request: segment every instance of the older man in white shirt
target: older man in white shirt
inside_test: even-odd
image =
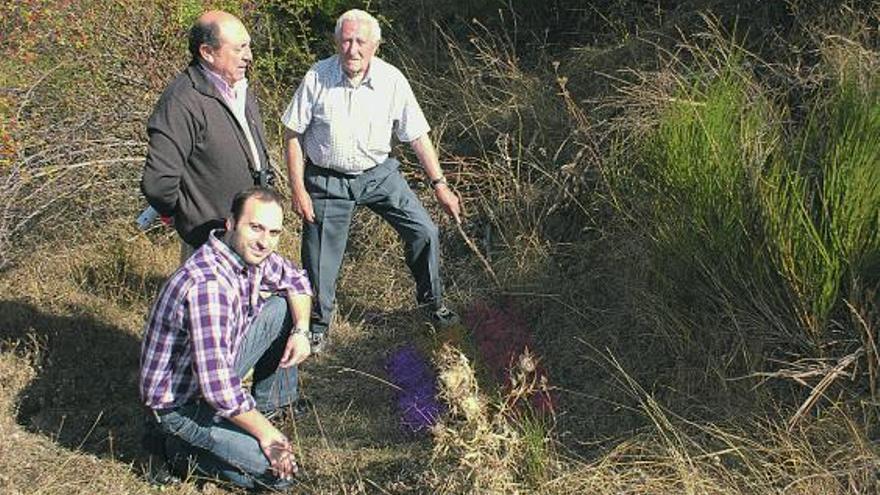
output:
[[[408,142],[416,154],[443,209],[460,223],[460,202],[446,182],[429,134],[430,128],[407,80],[397,68],[374,56],[381,38],[381,31],[376,18],[361,10],[349,10],[337,20],[335,38],[338,53],[315,64],[305,76],[282,118],[287,130],[285,137],[285,154],[292,191],[294,209],[303,217],[302,260],[317,295],[311,326],[313,352],[319,352],[325,347],[335,299],[336,283],[349,233],[350,222],[356,206],[366,206],[390,223],[405,243],[405,260],[415,279],[417,301],[427,309],[435,323],[443,325],[457,321],[457,315],[443,304],[439,262],[439,240],[438,229],[399,171],[399,161],[389,157],[393,135],[402,142]]]

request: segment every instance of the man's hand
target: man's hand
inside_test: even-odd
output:
[[[314,223],[315,219],[313,207],[311,199],[304,185],[305,169],[305,158],[300,140],[300,136],[289,128],[285,130],[284,141],[284,157],[287,165],[289,181],[292,194],[292,205],[293,209],[305,222]]]
[[[269,460],[273,470],[278,477],[284,479],[291,479],[298,471],[298,467],[295,461],[292,448],[287,438],[276,429],[272,435],[260,440],[260,446],[264,454]]]
[[[290,337],[289,337],[281,359],[279,365],[280,368],[288,368],[299,364],[309,357],[311,353],[311,348],[309,340],[305,332],[293,333]]]
[[[294,459],[293,450],[288,439],[262,414],[254,408],[246,412],[230,417],[230,421],[250,434],[257,440],[263,453],[269,461],[272,469],[279,478],[290,479],[297,473],[298,469]]]
[[[440,166],[437,155],[429,135],[426,133],[410,142],[411,147],[417,156],[425,172],[427,178],[432,184],[436,198],[446,213],[452,216],[458,224],[461,224],[461,214],[459,198],[443,180],[443,171]]]
[[[315,219],[312,201],[308,193],[305,188],[293,187],[292,190],[292,205],[293,209],[305,222],[314,223]]]
[[[461,214],[459,198],[445,183],[438,183],[434,189],[435,195],[438,201],[446,213],[450,215],[455,219],[456,223],[461,224],[460,214]]]

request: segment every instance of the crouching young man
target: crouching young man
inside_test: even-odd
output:
[[[305,272],[275,252],[282,230],[283,214],[280,197],[272,190],[255,187],[236,194],[224,228],[212,231],[208,240],[164,283],[146,324],[141,356],[140,387],[141,399],[151,412],[148,433],[175,469],[188,465],[202,475],[228,480],[241,487],[283,489],[291,485],[297,468],[289,441],[266,417],[297,403],[297,366],[311,354],[308,336],[311,289]],[[244,375],[253,368],[253,384],[249,391],[242,383]]]

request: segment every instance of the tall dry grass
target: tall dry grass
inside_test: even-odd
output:
[[[515,412],[518,387],[506,394],[481,381],[461,354],[447,348],[438,361],[451,411],[429,440],[404,439],[386,424],[383,389],[369,386],[370,358],[388,345],[426,328],[411,315],[406,274],[392,232],[361,216],[341,288],[340,333],[335,354],[304,374],[322,409],[315,421],[288,427],[309,470],[304,488],[319,493],[806,493],[876,493],[876,379],[878,364],[876,141],[876,19],[842,11],[843,22],[812,23],[833,31],[761,39],[711,17],[692,25],[696,12],[658,5],[648,17],[632,20],[602,3],[581,18],[574,7],[567,26],[604,16],[606,27],[584,37],[609,43],[572,52],[522,38],[517,16],[414,35],[445,51],[426,55],[393,28],[382,53],[405,70],[430,117],[448,178],[464,198],[467,215],[461,233],[444,223],[444,257],[450,300],[463,306],[475,295],[508,297],[527,315],[543,362],[553,369],[561,400],[555,419]],[[99,12],[132,20],[98,42],[58,52],[89,54],[94,74],[77,73],[80,66],[39,61],[17,74],[4,65],[3,110],[23,117],[0,122],[4,215],[0,219],[0,264],[42,248],[53,271],[32,260],[1,285],[22,315],[6,314],[0,368],[15,379],[4,388],[2,428],[34,452],[34,463],[22,468],[14,451],[2,450],[0,487],[26,493],[151,492],[137,471],[135,431],[128,425],[106,427],[89,436],[88,455],[76,446],[104,406],[122,423],[136,421],[135,400],[82,408],[83,393],[105,385],[132,393],[116,352],[108,376],[98,373],[99,359],[56,359],[60,356],[90,356],[103,345],[132,360],[143,311],[175,256],[166,244],[161,260],[149,260],[150,237],[119,248],[104,246],[133,238],[128,221],[141,205],[136,192],[143,123],[157,93],[184,63],[181,30],[199,6],[192,2],[132,5],[110,1]],[[261,17],[253,32],[263,34],[271,55],[256,62],[268,108],[278,108],[292,91],[302,59],[321,54],[276,45],[296,39],[296,16],[309,6],[281,2],[288,10]],[[15,354],[30,325],[41,332],[45,354]],[[99,240],[68,253],[63,245],[95,235]],[[124,462],[105,452],[110,438],[124,451]],[[198,489],[189,483],[165,491],[190,494]],[[644,5],[628,2],[626,7],[643,13]],[[563,1],[536,10],[573,6]],[[418,191],[430,206],[430,190]],[[703,6],[724,10],[721,1]]]
[[[526,70],[513,42],[478,26],[468,45],[448,42],[451,71],[425,91],[436,98],[431,108],[442,116],[441,137],[454,136],[443,155],[459,189],[476,209],[466,230],[493,270],[480,280],[480,265],[471,262],[469,281],[486,285],[485,291],[515,295],[530,310],[546,345],[577,335],[585,341],[615,344],[640,380],[650,380],[649,402],[670,401],[662,414],[643,406],[630,411],[620,429],[636,423],[649,430],[646,450],[620,448],[635,459],[625,466],[651,465],[656,471],[616,484],[598,475],[587,491],[673,493],[857,492],[874,487],[863,469],[876,461],[870,447],[860,452],[858,462],[845,468],[835,464],[838,451],[802,452],[794,471],[774,470],[775,455],[793,445],[810,446],[824,428],[833,428],[824,410],[846,411],[841,442],[864,445],[868,429],[848,406],[875,377],[876,277],[873,261],[858,263],[858,273],[815,265],[809,255],[780,257],[787,238],[810,237],[801,227],[817,229],[825,210],[845,229],[859,260],[875,260],[876,214],[875,197],[877,162],[870,149],[857,162],[875,165],[854,173],[851,166],[827,161],[823,149],[838,149],[837,157],[865,147],[848,136],[810,129],[805,115],[823,111],[822,124],[862,129],[849,135],[872,136],[871,115],[870,91],[846,101],[835,96],[835,75],[869,81],[867,66],[837,73],[838,62],[824,57],[805,71],[800,57],[770,62],[763,57],[785,51],[754,52],[755,42],[744,29],[728,29],[717,18],[703,17],[703,30],[673,47],[644,42],[658,56],[657,70],[630,70],[611,77],[622,91],[603,107],[581,99],[566,75],[549,70]],[[807,161],[822,162],[848,200],[833,192],[823,203],[802,201],[825,193],[816,180],[805,186],[794,180],[802,166],[790,151],[806,140],[818,143]],[[846,24],[850,55],[872,58],[869,23]],[[759,418],[766,407],[774,411],[762,433],[773,439],[764,452],[733,417]],[[756,462],[713,465],[715,442],[730,442]],[[835,279],[826,308],[816,304],[824,288],[791,275],[792,271]],[[804,219],[780,228],[784,201],[796,202]],[[798,40],[802,50],[818,53],[822,47],[809,44],[818,37],[808,27]],[[589,376],[589,367],[563,360],[572,369]],[[511,472],[496,479],[517,487]],[[615,120],[593,121],[611,110]]]
[[[537,416],[511,406],[535,391],[537,383],[529,378],[532,368],[521,361],[509,371],[519,385],[501,396],[481,389],[469,359],[451,346],[438,351],[437,362],[440,369],[441,396],[450,405],[449,415],[433,428],[434,452],[431,474],[427,479],[432,493],[644,494],[850,494],[873,493],[880,487],[875,475],[880,459],[858,410],[836,405],[793,429],[785,428],[785,418],[772,413],[720,422],[690,421],[671,410],[628,373],[613,356],[604,356],[603,364],[613,376],[619,394],[631,400],[634,409],[645,421],[643,429],[608,444],[602,453],[590,459],[567,455],[565,447],[554,437],[553,418]]]

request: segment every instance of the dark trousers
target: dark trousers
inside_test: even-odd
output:
[[[305,170],[305,186],[311,198],[315,216],[315,223],[304,223],[302,241],[302,260],[316,295],[311,325],[311,332],[320,333],[327,331],[332,317],[338,275],[347,243],[352,216],[356,206],[365,206],[378,214],[396,230],[405,245],[405,260],[416,282],[416,298],[419,303],[437,307],[441,306],[442,286],[439,271],[439,233],[438,229],[399,171],[399,161],[389,158],[381,164],[359,175],[347,175],[310,165]]]

